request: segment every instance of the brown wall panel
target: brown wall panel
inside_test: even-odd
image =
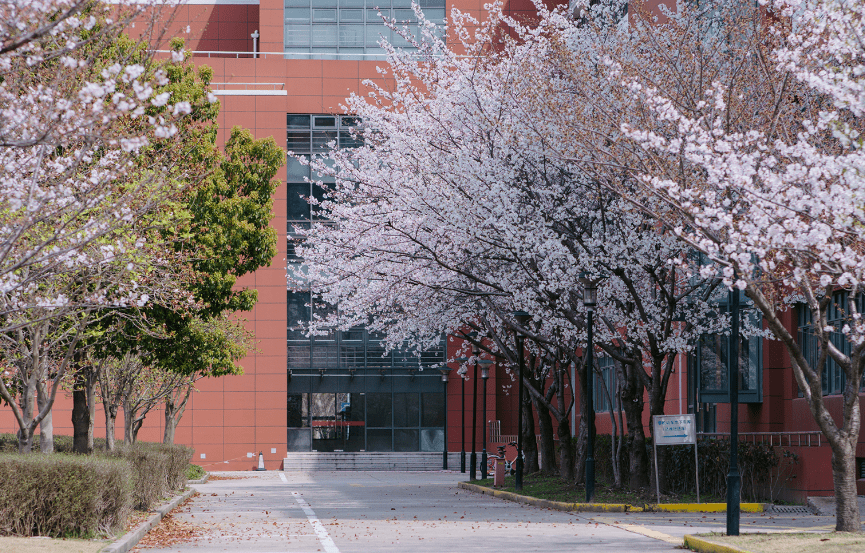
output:
[[[226,444],[232,444],[251,443],[250,436],[243,432],[238,432],[232,429],[238,427],[254,428],[255,424],[255,408],[251,406],[247,409],[224,409],[226,430]]]
[[[193,394],[189,406],[197,409],[197,408],[206,406],[207,408],[214,409],[221,409],[224,407],[223,402],[224,395],[222,383],[220,383],[219,389],[215,391],[199,391]],[[219,380],[214,378],[215,379],[203,379],[197,382],[196,387],[200,390],[203,388],[203,383],[208,380],[213,381]]]
[[[245,373],[247,374],[236,376],[230,376],[220,377],[224,380],[225,392],[227,393],[255,391],[254,378],[250,377],[250,373]]]
[[[191,419],[193,430],[193,438],[197,444],[199,440],[199,431],[203,429],[213,428],[214,429],[222,429],[224,421],[223,409],[219,408],[220,409],[197,408]],[[189,412],[183,417],[189,416]]]
[[[285,360],[281,358],[282,366],[280,372],[274,374],[270,374],[262,372],[256,373],[256,385],[259,390],[265,390],[275,392],[279,392],[282,399],[282,403],[274,407],[283,407],[286,400],[285,395],[285,391],[287,387],[287,376],[285,368]]]
[[[255,407],[256,411],[263,409],[272,410],[282,410],[286,409],[286,397],[284,389],[283,391],[258,391],[255,395]],[[280,420],[269,421],[274,425],[284,426],[285,420],[284,417]]]
[[[226,411],[231,410],[255,409],[256,405],[256,398],[257,392],[251,391],[245,392],[235,392],[225,395],[223,407]]]

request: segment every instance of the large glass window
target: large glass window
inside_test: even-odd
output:
[[[385,53],[378,43],[383,38],[397,47],[411,48],[409,42],[385,26],[382,18],[395,19],[400,27],[405,26],[412,35],[418,36],[419,32],[417,19],[411,7],[411,2],[404,0],[284,0],[284,50],[295,57],[363,59],[364,55]],[[419,0],[425,17],[438,25],[444,25],[446,4],[444,0]]]
[[[607,356],[595,357],[595,362],[600,373],[594,371],[593,394],[594,407],[596,412],[606,412],[614,410],[616,400],[617,384],[615,366],[613,358]],[[610,403],[610,397],[613,401],[613,404]]]
[[[839,291],[834,294],[827,315],[827,323],[834,328],[829,334],[829,341],[846,355],[850,355],[851,351],[850,343],[841,330],[845,324],[849,323],[848,309],[849,295],[848,291]],[[807,305],[801,303],[798,308],[798,342],[806,359],[811,366],[816,368],[819,355],[819,346],[814,331],[813,315]],[[822,393],[828,395],[842,393],[846,378],[842,367],[828,355],[821,375]],[[865,306],[865,296],[860,296],[857,300],[856,308],[861,314]],[[864,379],[860,387],[865,387]]]
[[[290,451],[442,451],[445,419],[440,375],[433,367],[444,361],[446,343],[421,353],[406,349],[386,352],[381,337],[360,327],[310,337],[305,335],[303,323],[325,315],[337,308],[313,301],[314,295],[305,281],[303,262],[295,253],[298,228],[305,228],[318,216],[307,203],[306,197],[323,197],[322,189],[306,180],[334,181],[312,173],[309,168],[289,157],[287,173],[287,213],[289,281],[287,293],[288,447]],[[287,114],[287,149],[306,156],[327,151],[331,142],[338,148],[358,147],[361,143],[350,131],[361,123],[357,117],[328,114]],[[337,11],[330,0],[315,0],[310,17],[328,19]]]
[[[698,386],[700,403],[722,403],[729,402],[729,387],[728,380],[730,360],[730,335],[718,333],[701,336],[695,351],[695,370]],[[762,403],[762,337],[758,335],[741,337],[738,352],[739,392],[738,396],[741,403]],[[740,316],[741,326],[744,331],[762,329],[762,317],[742,292],[736,291],[740,296]],[[729,301],[725,300],[719,303],[719,311],[726,314],[729,309]]]
[[[442,451],[444,430],[443,396],[441,392],[375,392],[371,393],[343,392],[325,392],[299,393],[289,392],[287,401],[288,411],[289,451],[344,451]]]
[[[352,136],[351,130],[360,124],[358,117],[321,114],[287,114],[287,150],[307,157],[329,151],[331,142],[338,148],[352,148],[360,145],[360,139]],[[315,209],[305,198],[311,197],[319,199],[324,198],[325,190],[320,186],[306,181],[309,177],[326,185],[334,182],[334,178],[312,173],[309,165],[303,165],[295,157],[287,156],[287,189],[288,193],[287,216],[287,232],[293,237],[295,227],[305,227],[316,215]],[[289,262],[296,260],[292,243],[290,239],[288,255]]]

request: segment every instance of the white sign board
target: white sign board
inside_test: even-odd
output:
[[[682,414],[678,415],[659,415],[653,416],[654,444],[659,445],[696,444],[696,427],[694,414]]]

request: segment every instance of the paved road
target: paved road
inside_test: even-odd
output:
[[[460,489],[456,484],[466,476],[455,472],[313,472],[223,473],[236,478],[194,486],[201,493],[176,517],[205,529],[205,535],[193,542],[145,552],[334,553],[424,552],[439,553],[584,551],[618,553],[622,551],[669,552],[676,550],[684,534],[702,531],[723,531],[725,515],[681,514],[614,514],[566,513],[521,505]],[[742,516],[742,530],[797,527],[828,528],[834,523],[830,516]]]

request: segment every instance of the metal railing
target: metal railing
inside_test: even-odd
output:
[[[234,90],[281,90],[285,88],[285,83],[273,82],[275,83],[246,83],[224,82],[210,82],[213,91]]]
[[[739,432],[739,441],[749,441],[759,443],[767,443],[771,446],[804,447],[820,447],[824,445],[822,440],[823,436],[821,432],[817,431],[804,431],[800,432]],[[705,438],[722,437],[729,438],[729,433],[712,433],[698,432],[697,436]]]
[[[258,58],[265,59],[271,58],[294,59],[337,60],[346,60],[379,61],[386,60],[388,54],[382,53],[366,53],[362,54],[358,53],[305,53],[283,52],[261,52],[239,51],[206,51],[197,50],[188,52],[194,57],[248,59],[254,59]],[[153,52],[159,54],[170,54],[172,50],[154,50]]]

